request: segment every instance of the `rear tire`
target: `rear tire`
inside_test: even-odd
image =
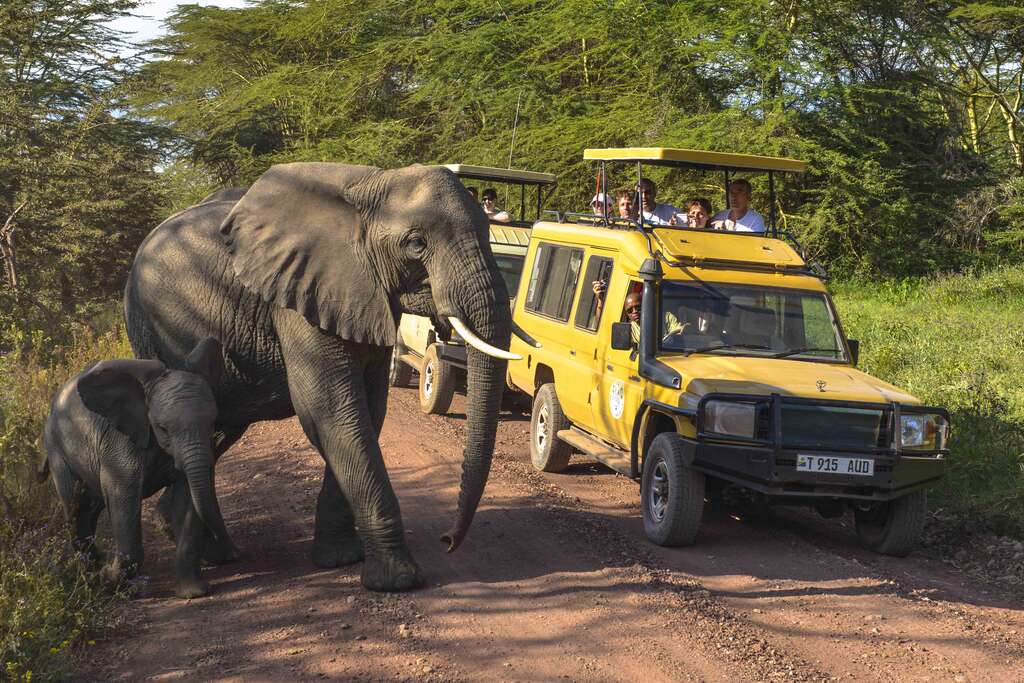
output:
[[[401,351],[400,347],[396,344],[393,348],[393,350],[389,372],[389,385],[393,387],[406,387],[410,384],[412,377],[413,369],[400,359]]]
[[[557,432],[569,428],[571,424],[563,413],[552,383],[541,385],[534,398],[531,419],[530,444],[531,460],[534,467],[538,470],[546,472],[563,472],[568,466],[572,451],[571,447],[557,437]]]
[[[455,377],[454,368],[440,358],[438,350],[438,344],[434,343],[427,347],[423,362],[420,369],[419,386],[419,394],[421,410],[427,414],[443,414],[447,412],[451,405],[455,389]]]
[[[918,544],[923,533],[927,512],[927,493],[922,489],[893,500],[878,504],[867,510],[855,509],[855,518],[857,535],[864,546],[879,553],[900,557],[906,556]]]
[[[661,546],[685,546],[693,543],[698,533],[704,508],[705,476],[687,465],[683,442],[676,434],[662,433],[654,438],[644,460],[641,490],[644,531],[648,539]]]

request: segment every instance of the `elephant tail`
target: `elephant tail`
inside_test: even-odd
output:
[[[45,455],[41,457],[36,470],[36,478],[39,483],[45,482],[49,475],[50,468],[48,456]]]

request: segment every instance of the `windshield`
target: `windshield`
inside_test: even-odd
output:
[[[834,316],[828,301],[822,293],[761,287],[671,282],[664,282],[661,289],[660,350],[673,352],[733,354],[845,361],[846,357]]]
[[[506,284],[510,297],[513,298],[517,295],[519,281],[521,276],[524,264],[525,256],[520,255],[494,254],[500,272]]]

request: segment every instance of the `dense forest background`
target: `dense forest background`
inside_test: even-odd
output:
[[[561,181],[548,206],[581,208],[593,185],[593,171],[580,157],[587,146],[662,145],[791,156],[808,160],[809,173],[785,180],[779,203],[788,227],[837,275],[859,278],[918,276],[1019,260],[1024,250],[1024,9],[1014,2],[838,1],[472,0],[259,0],[240,10],[183,5],[170,17],[167,35],[134,57],[107,23],[137,5],[131,0],[6,0],[0,8],[0,241],[3,257],[2,322],[28,331],[94,310],[117,295],[129,257],[140,239],[162,216],[218,186],[248,183],[274,162],[317,159],[394,166],[417,162],[464,162],[558,172]],[[702,189],[719,204],[718,178],[708,177]]]

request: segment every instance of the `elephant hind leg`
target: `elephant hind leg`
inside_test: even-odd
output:
[[[103,498],[92,494],[84,483],[68,466],[62,457],[51,457],[49,463],[52,480],[68,521],[72,528],[72,545],[78,551],[84,553],[91,564],[98,561],[99,554],[95,544],[95,537],[98,519],[104,508]]]
[[[355,528],[355,516],[336,479],[329,466],[325,466],[323,481],[317,504],[312,558],[315,565],[324,568],[332,568],[356,563],[364,559],[363,544]]]

